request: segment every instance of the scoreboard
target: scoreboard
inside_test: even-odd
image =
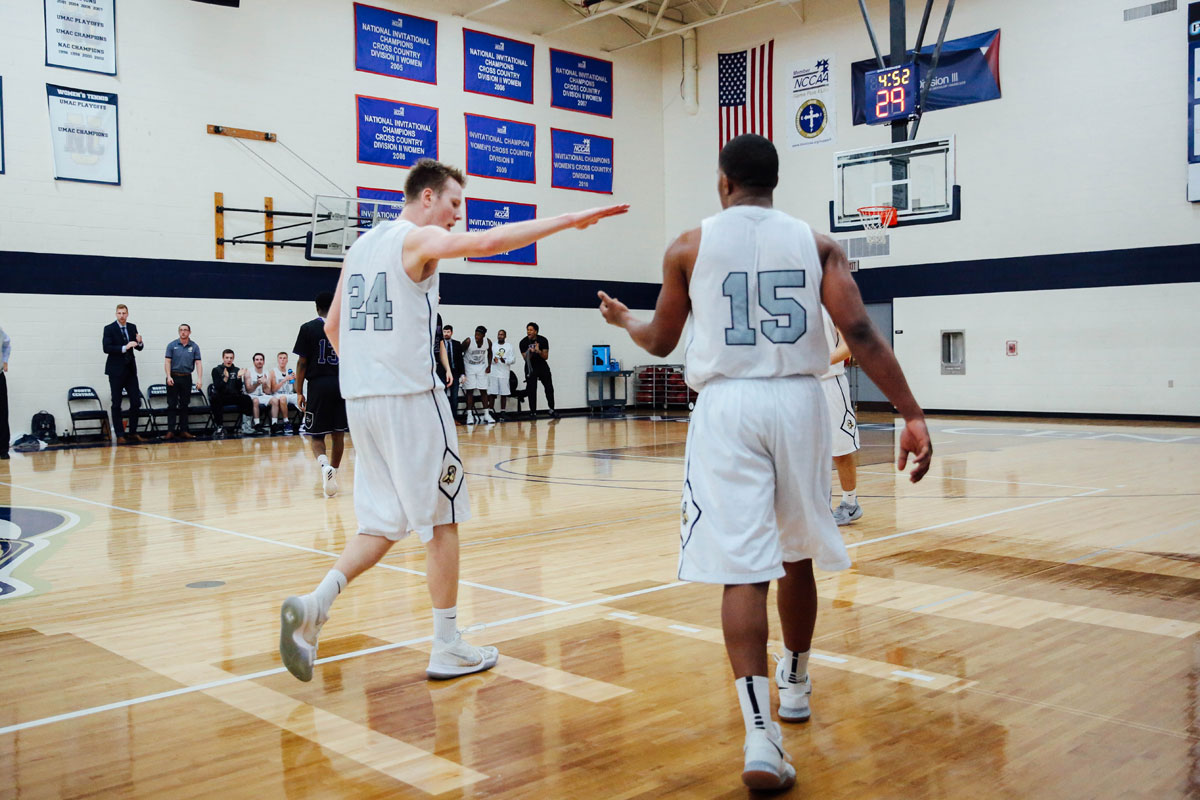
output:
[[[865,89],[864,93],[866,117],[867,124],[876,124],[890,122],[899,119],[909,119],[916,116],[920,85],[917,65],[914,61],[893,67],[867,72],[865,76]]]

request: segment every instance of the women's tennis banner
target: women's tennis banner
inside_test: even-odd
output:
[[[534,48],[531,44],[464,28],[464,91],[506,98],[526,103],[533,103],[533,70]]]
[[[45,65],[95,72],[111,75],[116,75],[115,0],[43,0],[45,29]]]
[[[613,117],[613,66],[611,61],[589,57],[566,51],[550,49],[551,78],[551,103],[553,107],[608,117]]]
[[[503,224],[534,219],[536,215],[536,205],[472,198],[467,198],[466,203],[467,231],[486,230]],[[530,265],[537,265],[537,244],[533,243],[522,248],[488,257],[466,259],[475,262],[504,263]]]
[[[409,168],[423,157],[438,159],[438,109],[386,99],[356,95],[358,126],[358,162],[385,166]]]
[[[611,194],[613,182],[613,139],[551,128],[552,161],[552,187]]]
[[[120,185],[118,130],[117,94],[89,91],[46,84],[56,179]]]
[[[436,21],[362,4],[354,3],[355,22],[356,70],[432,84],[436,84],[437,36],[437,25]]]
[[[469,175],[530,183],[535,182],[535,161],[534,157],[535,125],[465,113],[466,127],[466,170]]]

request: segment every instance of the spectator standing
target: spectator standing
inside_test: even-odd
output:
[[[457,410],[459,390],[465,373],[465,364],[462,344],[453,338],[453,325],[446,324],[443,328],[443,343],[450,366],[452,381],[448,385],[447,391],[450,403],[451,413],[458,419]]]
[[[548,339],[540,334],[540,328],[536,322],[529,322],[527,326],[527,335],[519,344],[520,353],[525,357],[526,371],[526,383],[531,414],[537,416],[537,383],[541,382],[545,392],[550,417],[558,417],[555,407],[554,392],[551,370],[548,365],[549,351]]]
[[[0,460],[8,460],[10,456],[9,449],[11,438],[9,423],[7,383],[6,376],[11,349],[11,340],[8,334],[0,327]]]
[[[188,430],[188,408],[195,374],[195,386],[198,391],[203,391],[203,366],[200,348],[190,337],[191,333],[190,324],[182,323],[178,329],[179,338],[166,347],[164,368],[166,376],[168,403],[168,432],[163,439],[170,440],[178,438],[191,440],[195,438]]]
[[[141,397],[134,350],[143,351],[144,344],[135,324],[128,322],[129,309],[125,304],[117,304],[116,309],[116,320],[104,327],[102,337],[102,349],[107,355],[105,373],[110,383],[112,431],[119,441],[133,443],[143,441],[137,433]],[[130,426],[128,432],[123,427],[121,411],[121,399],[123,390],[130,400]]]

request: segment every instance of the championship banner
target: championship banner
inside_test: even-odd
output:
[[[526,103],[533,103],[533,68],[534,48],[531,44],[464,28],[464,91],[515,100]]]
[[[368,219],[359,221],[360,227],[368,230],[371,226],[370,218],[373,212],[377,210],[380,217],[386,220],[393,220],[398,218],[403,209],[405,194],[401,191],[358,186],[356,190],[358,198],[362,199],[380,201],[375,203],[359,203],[357,213],[360,218],[367,217]]]
[[[436,21],[361,4],[354,3],[355,24],[356,70],[436,85],[437,29]]]
[[[922,112],[933,111],[1000,98],[999,59],[1000,33],[998,29],[977,35],[944,42],[935,73]],[[866,123],[864,87],[866,73],[879,68],[874,58],[852,63],[852,97],[853,125]],[[932,65],[932,57],[936,44],[923,48],[917,57],[912,50],[906,52],[906,59],[916,60],[921,87]],[[885,64],[891,60],[885,57]]]
[[[1189,202],[1200,202],[1200,2],[1191,2],[1188,7],[1188,61],[1189,77],[1188,100],[1188,167],[1187,198]]]
[[[612,194],[613,176],[613,139],[551,128],[552,162],[552,187],[608,194]]]
[[[46,84],[56,179],[120,185],[117,101],[117,94],[87,91]]]
[[[530,220],[536,218],[536,205],[523,204],[472,198],[466,198],[467,231],[486,230],[506,223]],[[537,246],[536,242],[519,249],[486,257],[466,259],[473,262],[503,263],[527,265],[537,265]]]
[[[115,0],[43,0],[45,29],[45,65],[50,66],[116,75],[116,55]]]
[[[356,95],[358,131],[357,159],[359,163],[408,168],[423,157],[438,159],[438,109],[386,99]]]
[[[570,52],[550,49],[551,80],[551,106],[559,108],[612,118],[613,88],[613,66],[611,61],[589,57]]]
[[[535,160],[534,155],[535,125],[465,113],[466,135],[466,171],[468,175],[529,183],[535,182]]]
[[[789,140],[793,148],[827,143],[833,141],[836,135],[835,94],[833,83],[834,66],[832,57],[821,57],[811,61],[793,63],[790,71]]]

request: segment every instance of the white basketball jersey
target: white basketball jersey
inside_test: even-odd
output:
[[[487,369],[488,348],[489,340],[485,338],[482,345],[477,345],[474,336],[470,336],[468,345],[464,353],[464,360],[466,371],[473,373],[484,373]]]
[[[840,334],[827,310],[822,305],[821,310],[825,333],[830,350],[830,355],[839,346],[842,340]],[[834,378],[845,374],[845,370],[844,361],[840,361],[835,364],[830,365],[829,369],[820,377],[823,380]]]
[[[820,377],[827,369],[830,352],[821,320],[821,288],[823,269],[809,225],[778,210],[752,206],[733,206],[702,222],[700,245],[689,288],[691,304],[690,332],[685,355],[687,383],[698,391],[713,378],[762,378],[808,374]]]
[[[496,343],[493,348],[494,362],[492,366],[491,374],[493,378],[498,378],[507,379],[511,369],[511,365],[515,363],[517,346],[506,339],[505,343]]]
[[[347,254],[339,331],[339,371],[341,394],[346,399],[387,395],[396,396],[428,392],[442,385],[436,378],[433,357],[438,300],[439,276],[437,272],[420,283],[414,283],[403,269],[403,247],[406,236],[417,227],[407,220],[394,220],[378,225],[359,238]]]

